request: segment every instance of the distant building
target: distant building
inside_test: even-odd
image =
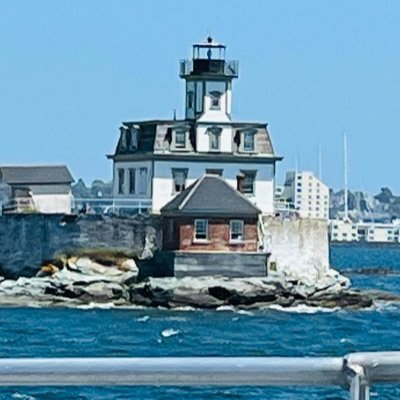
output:
[[[329,228],[330,240],[333,242],[356,242],[379,243],[400,243],[400,221],[396,220],[390,223],[374,222],[354,222],[347,220],[334,219],[330,221]]]
[[[345,242],[360,241],[357,224],[351,221],[348,221],[337,219],[330,221],[329,228],[329,232],[331,241]]]
[[[28,212],[51,213],[62,213],[67,214],[71,213],[71,186],[73,179],[67,167],[65,166],[6,166],[0,168],[0,186],[7,195],[7,200],[3,204],[3,212]]]
[[[153,212],[159,212],[162,207],[182,192],[205,173],[210,173],[222,175],[228,184],[239,190],[264,213],[273,213],[275,168],[276,161],[283,159],[275,155],[270,137],[265,123],[246,122],[232,122],[232,80],[238,77],[238,62],[225,59],[225,45],[219,44],[208,38],[207,42],[193,45],[193,54],[190,60],[180,61],[180,76],[185,82],[185,119],[155,120],[146,121],[124,122],[120,129],[120,137],[114,154],[108,156],[113,162],[113,195],[116,200],[148,201]]]
[[[301,218],[313,218],[328,219],[329,215],[329,188],[311,172],[295,172],[291,171],[286,173],[286,178],[283,190],[278,201],[278,206],[296,210]]]

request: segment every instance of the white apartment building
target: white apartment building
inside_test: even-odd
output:
[[[301,218],[310,218],[329,219],[329,188],[311,172],[306,171],[300,172],[290,171],[292,172],[287,172],[284,187],[281,196],[281,204],[286,204],[286,207],[292,209],[296,210]]]
[[[361,222],[353,222],[349,220],[342,220],[336,219],[330,221],[329,230],[330,240],[334,242],[357,242],[380,243],[399,243],[400,235],[399,236],[400,226],[399,220],[391,223]]]
[[[216,43],[209,37],[206,42],[193,45],[192,59],[180,61],[180,77],[185,80],[185,119],[159,120],[124,122],[120,129],[120,136],[115,153],[107,157],[113,160],[113,194],[115,199],[138,201],[142,200],[151,204],[151,211],[156,213],[174,197],[206,173],[222,175],[228,183],[242,192],[264,213],[272,213],[274,209],[274,193],[275,163],[283,158],[275,156],[266,123],[236,122],[232,121],[232,87],[233,79],[238,77],[238,62],[225,59],[226,45]]]
[[[358,232],[358,228],[357,224],[350,221],[336,219],[331,221],[330,220],[329,231],[331,241],[344,242],[351,242],[360,240]]]

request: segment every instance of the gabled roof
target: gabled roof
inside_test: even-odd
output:
[[[6,183],[10,185],[22,184],[69,184],[74,181],[70,172],[66,166],[60,165],[55,166],[14,166],[0,167],[0,178]]]
[[[240,216],[255,217],[262,212],[256,207],[242,194],[231,186],[221,176],[206,174],[190,186],[168,203],[161,209],[161,214],[165,215],[208,216]]]

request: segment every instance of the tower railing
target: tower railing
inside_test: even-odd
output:
[[[370,400],[370,385],[380,383],[400,383],[400,352],[371,352],[369,353],[354,353],[341,357],[190,357],[108,358],[28,358],[0,359],[0,386],[134,386],[138,385],[167,386],[304,386],[339,386],[349,389],[349,400]]]
[[[239,62],[235,60],[193,59],[189,59],[185,60],[180,60],[180,77],[184,78],[193,75],[201,74],[220,75],[227,77],[234,78],[238,78],[239,66]]]

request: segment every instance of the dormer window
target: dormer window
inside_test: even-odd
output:
[[[221,99],[222,93],[218,91],[213,91],[211,92],[210,93],[210,97],[211,101],[210,108],[214,110],[218,110],[221,109]]]
[[[175,131],[175,147],[178,148],[185,148],[186,146],[186,131],[181,129]]]
[[[255,140],[254,133],[252,132],[244,132],[243,137],[244,135],[243,142],[243,150],[247,152],[253,152],[255,148]]]
[[[133,127],[130,131],[130,141],[129,146],[128,146],[130,151],[136,151],[138,147],[138,130],[134,128]]]
[[[221,128],[212,128],[208,130],[209,132],[209,136],[210,150],[213,151],[220,151],[220,144]]]

